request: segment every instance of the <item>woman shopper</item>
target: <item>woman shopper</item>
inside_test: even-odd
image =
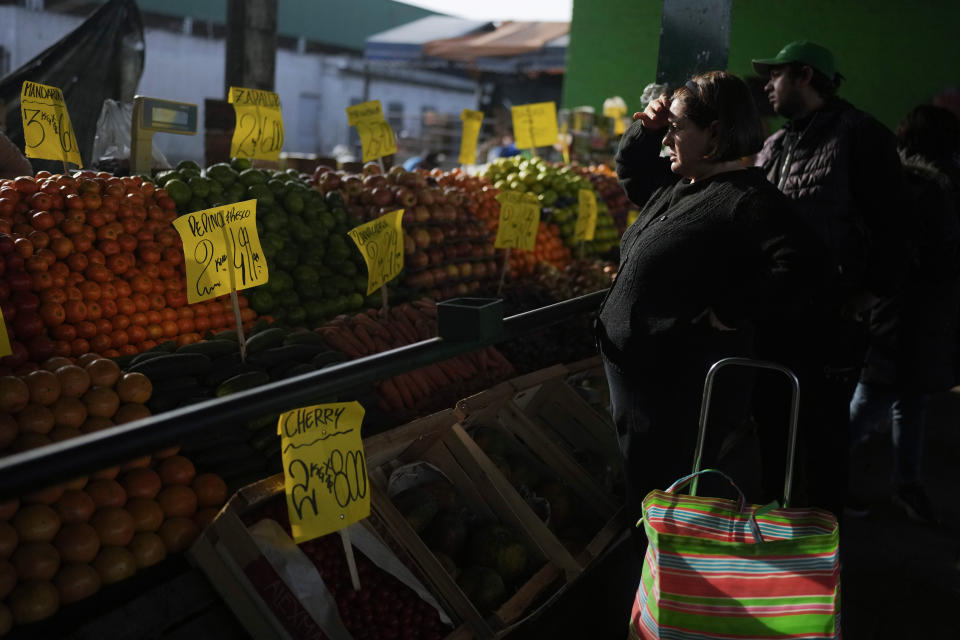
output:
[[[616,158],[618,176],[629,198],[642,210],[622,239],[619,273],[598,313],[597,338],[610,388],[612,413],[620,441],[626,482],[627,518],[634,523],[640,516],[643,497],[652,488],[664,488],[691,469],[703,382],[710,364],[727,356],[753,356],[754,334],[772,318],[804,304],[819,282],[821,247],[795,214],[791,202],[745,160],[761,148],[764,133],[748,87],[738,77],[719,71],[696,76],[668,97],[664,95],[649,104],[623,136]],[[711,412],[711,432],[740,424],[749,415],[750,381],[723,374]],[[661,141],[668,151],[668,159],[661,158]]]

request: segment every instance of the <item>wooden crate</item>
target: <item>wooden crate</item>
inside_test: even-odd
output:
[[[391,536],[401,542],[422,569],[425,576],[463,620],[473,624],[479,633],[498,638],[508,635],[511,627],[536,611],[538,606],[576,578],[583,566],[556,539],[528,508],[518,509],[505,498],[501,491],[503,479],[497,480],[498,472],[489,461],[478,458],[464,440],[465,435],[455,424],[455,415],[445,414],[446,428],[438,428],[439,424],[411,424],[408,428],[408,447],[376,468],[368,461],[373,488],[372,508],[389,529]],[[428,462],[446,475],[458,492],[460,500],[479,516],[489,520],[495,520],[512,529],[540,565],[539,569],[522,584],[516,592],[494,612],[485,617],[470,600],[387,496],[387,481],[391,472],[402,465],[418,461]]]
[[[259,548],[241,518],[246,513],[284,491],[284,481],[281,473],[239,490],[221,511],[214,522],[204,530],[189,552],[189,557],[206,575],[236,617],[251,636],[258,639],[325,638],[319,627]],[[396,554],[433,594],[457,627],[447,636],[447,640],[460,640],[482,636],[469,625],[461,624],[460,618],[442,595],[435,592],[398,541],[383,538],[388,528],[372,514],[363,524]]]

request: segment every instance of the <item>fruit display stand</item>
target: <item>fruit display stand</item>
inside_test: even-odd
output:
[[[289,577],[285,578],[283,568],[265,554],[254,538],[249,527],[257,511],[283,498],[284,480],[282,475],[276,475],[244,488],[235,494],[190,550],[189,556],[203,571],[250,635],[257,639],[284,638],[326,638],[317,621],[295,592],[308,587],[307,582],[319,582],[324,579],[316,572],[292,584]],[[416,573],[416,567],[396,544],[381,537],[383,529],[374,515],[355,526],[361,526],[395,552],[402,563]],[[455,629],[449,625],[441,636],[450,640],[475,637],[469,627],[461,625]],[[275,516],[275,510],[266,513]]]

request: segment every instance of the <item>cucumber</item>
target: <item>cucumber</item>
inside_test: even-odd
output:
[[[242,363],[239,359],[239,353],[236,361],[220,359],[214,361],[212,370],[203,378],[204,385],[211,388],[215,388],[224,381],[239,374],[262,370],[262,368],[248,363]]]
[[[294,364],[304,362],[309,362],[317,354],[327,350],[326,346],[307,344],[278,346],[248,355],[247,362],[270,369],[286,363]]]
[[[175,377],[188,376],[199,377],[204,375],[212,369],[212,360],[206,355],[194,353],[166,354],[137,363],[129,368],[127,372],[139,372],[151,379],[155,383],[159,380]]]
[[[246,342],[246,352],[248,356],[282,344],[284,338],[287,334],[283,329],[275,328],[267,328],[260,332],[249,337]]]
[[[265,319],[261,318],[254,324],[249,333],[250,337],[251,336],[255,335],[271,327],[272,325],[270,321]]]
[[[312,364],[316,370],[335,364],[347,361],[348,359],[344,354],[338,351],[330,350],[326,350],[316,355],[312,360]]]
[[[240,392],[259,386],[266,384],[271,381],[268,374],[261,371],[251,371],[253,372],[241,373],[226,380],[218,386],[215,393],[217,397],[221,397]]]
[[[176,390],[181,391],[181,396],[191,395],[193,391],[202,389],[198,378],[191,376],[180,376],[159,380],[153,383],[153,393],[163,393]]]
[[[213,335],[213,340],[231,341],[237,343],[239,338],[236,330],[222,330]]]
[[[283,373],[281,377],[273,379],[284,379],[294,377],[308,373],[312,373],[315,369],[310,363],[298,363],[290,367]]]
[[[165,355],[169,355],[166,351],[150,350],[134,356],[128,364],[128,367],[133,366],[141,362]]]
[[[295,330],[283,338],[283,345],[306,344],[319,345],[324,346],[325,344],[322,337],[314,331],[303,329],[305,330]]]
[[[192,343],[180,347],[176,353],[197,353],[202,354],[214,359],[233,353],[239,353],[239,344],[225,340],[214,339],[210,341]]]

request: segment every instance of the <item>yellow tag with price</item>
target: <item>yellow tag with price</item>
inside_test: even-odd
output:
[[[603,109],[603,114],[604,116],[612,119],[614,123],[614,135],[622,135],[626,129],[624,119],[628,110],[625,105],[614,104],[616,105],[605,105]]]
[[[358,247],[365,261],[368,271],[368,295],[380,288],[399,274],[404,265],[403,236],[401,224],[403,208],[386,214],[370,222],[358,226],[347,233]]]
[[[269,272],[256,227],[256,199],[241,202],[183,215],[174,220],[173,224],[181,238],[185,257],[188,302],[192,303],[214,298],[234,290],[243,290],[268,282]]]
[[[284,129],[280,101],[277,93],[269,91],[236,87],[229,88],[228,102],[233,104],[236,116],[236,123],[231,143],[231,156],[245,158],[254,158],[268,160],[277,160],[284,143]]]
[[[515,248],[531,251],[535,248],[540,216],[540,204],[536,196],[518,191],[503,191],[495,197],[500,203],[501,207],[495,244],[495,248]]]
[[[362,152],[362,161],[366,162],[397,153],[397,148],[394,133],[384,118],[380,100],[373,100],[355,105],[346,108],[348,119],[348,124],[356,127],[361,140]]]
[[[551,146],[557,144],[559,137],[555,102],[544,102],[515,106],[511,108],[515,143],[518,149],[532,149],[538,147]]]
[[[483,112],[466,109],[462,109],[461,118],[463,125],[461,143],[459,158],[459,163],[463,165],[471,165],[476,163],[476,149],[483,118]]]
[[[0,312],[0,358],[12,354],[12,348],[10,342],[9,337],[2,314]]]
[[[61,90],[57,87],[26,81],[22,84],[21,97],[21,112],[25,142],[25,153],[26,157],[70,162],[82,167],[82,162],[77,142]]]
[[[365,411],[358,401],[310,406],[283,413],[278,420],[278,432],[280,436],[285,489],[290,523],[294,541],[299,543],[337,531],[370,515],[370,495],[366,464],[361,436],[361,426]]]
[[[597,220],[598,208],[595,194],[592,190],[586,189],[580,189],[578,192],[578,213],[575,224],[574,235],[574,240],[578,242],[586,240],[592,241],[594,239]]]

